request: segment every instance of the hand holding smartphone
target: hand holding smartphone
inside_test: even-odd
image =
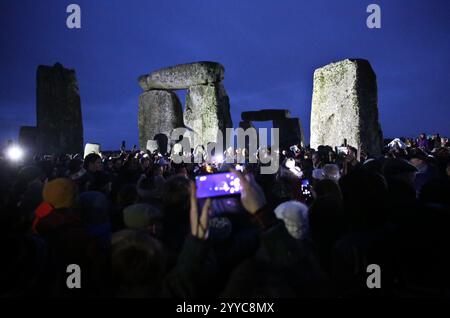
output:
[[[197,199],[207,198],[211,197],[212,198],[236,196],[240,195],[241,191],[239,178],[232,172],[225,172],[221,173],[218,173],[196,176],[195,180],[196,184],[197,192]]]

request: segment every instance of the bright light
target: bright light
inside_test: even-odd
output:
[[[23,156],[23,151],[20,147],[16,146],[11,146],[7,151],[7,156],[10,160],[15,161],[19,161]]]

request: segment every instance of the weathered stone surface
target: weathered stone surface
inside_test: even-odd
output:
[[[302,134],[302,130],[299,118],[286,118],[288,119],[274,120],[273,123],[273,128],[279,128],[279,141],[280,149],[289,149],[290,146],[294,145],[303,144],[304,135]]]
[[[146,150],[150,151],[152,153],[158,150],[159,149],[157,140],[148,140],[146,146]]]
[[[186,106],[184,114],[184,121],[185,125],[193,130],[194,134],[194,141],[190,135],[191,141],[191,147],[194,148],[198,145],[202,145],[206,146],[209,142],[217,142],[217,134],[219,130],[222,131],[223,137],[225,137],[225,128],[232,128],[232,121],[230,111],[229,99],[223,86],[220,82],[214,84],[191,86],[187,92],[186,99]]]
[[[53,67],[49,66],[39,66],[37,70],[37,127],[39,131],[38,146],[41,153],[80,153],[83,149],[83,130],[80,98],[78,86],[74,70],[67,69],[57,62]]]
[[[177,96],[174,92],[163,90],[151,90],[141,94],[139,98],[139,113],[138,118],[140,149],[146,149],[147,141],[156,139],[161,140],[161,134],[165,135],[169,141],[173,129],[180,127],[184,127],[183,122],[182,106]]]
[[[311,124],[311,147],[316,148],[320,145],[341,146],[345,137],[349,145],[359,148],[371,154],[379,154],[382,148],[382,134],[378,119],[376,76],[368,61],[359,59],[353,60],[347,59],[339,62],[330,64],[318,69],[314,73],[314,85],[312,101]]]
[[[244,130],[244,131],[250,128],[251,128],[255,129],[256,137],[256,145],[251,145],[254,146],[256,150],[257,149],[259,142],[259,137],[258,132],[254,126],[251,121],[241,121],[239,124],[239,128],[245,129]],[[250,148],[249,138],[245,138],[244,143],[244,145],[245,149],[249,150],[251,147]]]
[[[286,109],[262,109],[264,110],[256,111],[246,111],[241,113],[241,117],[243,121],[262,121],[279,120],[292,117],[291,116],[290,111]]]
[[[240,121],[239,123],[239,127],[245,130],[249,128],[255,128],[251,121]]]
[[[144,90],[157,89],[186,89],[192,86],[220,82],[224,77],[224,68],[221,64],[214,62],[197,62],[195,63],[183,64],[161,69],[153,72],[147,75],[140,76],[138,80],[140,85]]]
[[[37,150],[36,148],[36,144],[38,140],[38,131],[37,127],[33,126],[21,126],[19,132],[19,136],[18,141],[21,146],[26,149],[26,153],[30,154],[34,154]]]

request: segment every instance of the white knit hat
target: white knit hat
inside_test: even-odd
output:
[[[287,229],[291,236],[296,239],[300,239],[307,235],[309,227],[308,216],[308,207],[304,204],[300,202],[291,200],[293,201],[288,201],[281,204],[276,207],[275,212],[277,218],[283,220]]]

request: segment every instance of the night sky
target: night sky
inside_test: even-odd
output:
[[[100,142],[103,149],[118,149],[122,139],[129,145],[138,143],[137,115],[138,97],[142,90],[137,83],[138,76],[166,66],[204,60],[220,62],[225,68],[225,86],[230,97],[233,122],[237,126],[242,111],[266,108],[289,108],[293,116],[300,117],[308,141],[313,70],[334,61],[349,58],[368,58],[377,75],[380,120],[385,137],[414,136],[422,132],[450,135],[450,1],[383,1],[379,0],[361,1],[235,0],[94,0],[48,1],[0,0],[0,140],[2,144],[9,138],[17,139],[20,125],[35,125],[35,93],[36,69],[39,64],[52,65],[57,62],[76,70],[81,96],[85,142]],[[81,29],[67,29],[66,24],[66,6],[75,2],[81,6]],[[366,25],[366,8],[371,2],[381,6],[381,29],[368,29]],[[179,94],[183,103],[185,94]]]

